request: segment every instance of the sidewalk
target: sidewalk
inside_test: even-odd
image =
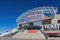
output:
[[[17,38],[5,37],[0,37],[0,40],[56,40],[60,40],[60,38],[55,38],[43,39],[18,39],[20,38],[17,39]]]

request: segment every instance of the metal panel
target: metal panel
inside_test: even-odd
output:
[[[34,25],[42,26],[40,25],[42,25],[42,21],[38,21],[33,23],[35,24]]]

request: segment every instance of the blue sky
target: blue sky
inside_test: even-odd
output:
[[[35,7],[50,6],[58,7],[58,11],[59,9],[58,13],[60,13],[59,10],[60,12],[60,0],[0,0],[0,33],[2,33],[6,31],[10,30],[14,28],[16,28],[17,24],[16,21],[17,17],[26,11],[31,9]]]

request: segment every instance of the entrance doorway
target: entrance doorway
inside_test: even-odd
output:
[[[18,30],[19,28],[19,30],[22,29],[22,24],[19,24]]]
[[[50,24],[51,24],[51,19],[45,19],[47,20],[43,20],[42,23],[43,25]]]
[[[30,21],[29,26],[33,26],[34,24],[35,23],[31,22]]]

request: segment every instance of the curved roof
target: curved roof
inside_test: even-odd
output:
[[[17,18],[16,22],[20,23],[20,22],[24,22],[25,21],[25,22],[28,22],[28,20],[33,19],[32,16],[35,17],[35,20],[37,16],[39,17],[45,17],[48,16],[49,14],[53,14],[53,15],[57,13],[57,8],[56,7],[37,7],[37,8],[34,8],[27,11],[25,12]],[[44,14],[47,13],[48,15]],[[36,16],[37,15],[37,16]],[[36,17],[35,16],[36,16]],[[28,18],[27,18],[28,17]],[[29,18],[30,17],[30,18]]]

